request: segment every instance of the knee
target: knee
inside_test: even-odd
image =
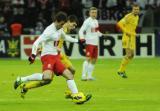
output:
[[[71,71],[74,76],[76,71],[74,70],[73,70]]]
[[[76,71],[75,70],[74,68],[70,68],[69,70],[70,70],[73,75],[74,75]]]
[[[51,74],[43,74],[43,80],[49,82],[47,81],[52,81],[53,77],[53,75]]]
[[[53,81],[51,80],[45,80],[44,82],[45,84],[49,84]]]
[[[133,59],[134,58],[134,54],[131,54],[127,56],[129,60],[130,59]]]
[[[70,73],[68,73],[68,78],[66,79],[70,80],[74,79],[74,73],[73,75],[70,71]]]
[[[91,64],[95,64],[96,63],[96,59],[92,59]]]
[[[74,76],[71,71],[67,69],[67,70],[64,71],[63,75],[67,80],[71,80],[75,77]]]
[[[41,86],[49,84],[53,81],[51,80],[44,80],[40,82],[41,84]]]

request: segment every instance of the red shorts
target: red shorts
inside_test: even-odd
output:
[[[65,69],[66,69],[64,65],[62,64],[60,60],[60,56],[58,55],[45,55],[41,57],[41,61],[43,66],[43,71],[47,70],[51,70],[57,75],[62,75]]]
[[[89,57],[97,59],[98,55],[98,46],[94,45],[87,44],[86,47],[86,57]]]

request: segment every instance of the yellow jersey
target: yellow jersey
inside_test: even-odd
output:
[[[58,44],[58,48],[61,49],[63,45],[64,41],[65,40],[61,37]],[[69,33],[67,28],[65,26],[63,29],[65,33]]]
[[[128,14],[124,17],[118,22],[118,25],[124,33],[126,32],[130,33],[132,37],[134,36],[135,38],[136,32],[137,31],[135,31],[138,24],[139,16],[138,15],[136,16],[131,13]]]
[[[73,67],[72,63],[71,62],[65,53],[60,52],[60,55],[61,61],[65,66],[67,68]],[[58,48],[59,49],[61,49],[63,45],[64,41],[65,40],[61,37],[59,41]],[[65,33],[69,33],[68,29],[65,27],[63,27],[63,29]]]

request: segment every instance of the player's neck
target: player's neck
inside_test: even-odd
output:
[[[97,18],[93,17],[90,16],[90,18],[94,19],[93,20]]]
[[[54,22],[56,29],[59,30],[60,29],[57,22]]]
[[[135,14],[132,12],[131,14],[136,17],[137,16],[139,15]]]

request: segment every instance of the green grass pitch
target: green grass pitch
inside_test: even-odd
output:
[[[41,65],[40,61],[36,61],[33,65],[29,65],[27,61],[7,59],[0,59],[0,111],[160,111],[160,58],[152,58],[148,59],[144,59],[134,59],[131,63],[127,68],[128,79],[123,79],[119,77],[116,73],[120,63],[121,59],[102,59],[98,60],[95,68],[94,75],[97,79],[95,81],[91,81],[83,82],[80,80],[81,74],[81,66],[84,60],[71,60],[76,70],[75,80],[76,80],[79,90],[85,93],[90,93],[94,96],[90,101],[82,105],[78,105],[74,104],[71,100],[64,99],[64,92],[66,88],[66,83],[64,77],[55,77],[52,84],[36,89],[30,90],[27,94],[25,99],[20,98],[19,94],[20,90],[13,90],[13,83],[17,76],[29,75],[35,72],[41,72]]]

